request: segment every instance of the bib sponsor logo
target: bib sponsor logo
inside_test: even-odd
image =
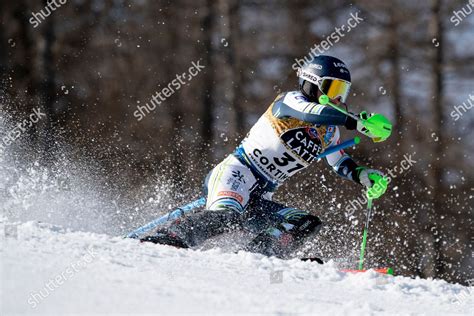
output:
[[[302,128],[292,129],[285,132],[280,137],[287,146],[297,155],[303,160],[309,163],[313,161],[316,156],[320,153],[321,149],[321,142],[318,137],[317,130],[311,127]]]
[[[247,182],[244,179],[244,175],[242,174],[240,170],[235,170],[233,171],[232,172],[232,176],[237,179],[236,180],[245,184]]]
[[[232,171],[232,176],[227,179],[227,185],[231,185],[231,190],[236,191],[238,190],[241,185],[241,184],[245,184],[246,182],[244,178],[244,174],[239,170],[236,170]]]
[[[330,141],[334,135],[335,131],[336,130],[334,126],[328,126],[326,130],[326,133],[324,137],[324,141],[327,143],[330,142]]]
[[[283,152],[280,157],[267,157],[259,148],[255,148],[250,156],[259,168],[262,171],[273,179],[282,182],[298,171],[305,168],[305,166],[299,162],[287,152]]]
[[[242,183],[241,181],[237,180],[233,177],[229,177],[227,180],[226,184],[229,185],[231,185],[231,190],[236,191],[239,189]]]
[[[219,192],[218,192],[217,196],[224,197],[230,197],[235,199],[240,203],[242,204],[243,200],[243,197],[239,194],[235,192],[231,191],[221,191]]]
[[[311,139],[316,139],[318,138],[318,134],[316,129],[312,127],[307,127],[306,129],[306,133],[308,134]]]

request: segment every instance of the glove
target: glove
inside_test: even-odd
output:
[[[391,135],[392,129],[392,125],[388,119],[384,116],[380,114],[374,113],[368,114],[364,111],[359,114],[360,120],[357,121],[357,130],[363,134],[373,139],[374,142],[380,142],[385,140]]]
[[[359,167],[356,169],[359,182],[367,188],[366,194],[369,199],[376,199],[382,196],[386,192],[388,185],[388,180],[383,173],[377,170],[366,168],[368,167]]]
[[[365,111],[358,114],[352,112],[348,112],[351,114],[355,116],[360,119],[356,119],[351,116],[347,116],[344,126],[349,130],[354,130],[356,129],[363,134],[369,137],[372,137],[371,133],[368,131],[364,124],[365,121],[367,121],[368,117],[367,113]]]
[[[347,130],[354,130],[356,129],[358,125],[358,121],[352,117],[351,116],[347,116],[344,125],[345,126]]]

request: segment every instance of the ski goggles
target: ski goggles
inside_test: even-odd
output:
[[[345,102],[349,94],[351,83],[347,81],[335,78],[328,77],[319,78],[321,79],[318,85],[321,92],[328,96],[331,99],[335,99],[341,96],[341,102]]]
[[[320,77],[309,72],[300,70],[298,76],[304,80],[307,80],[318,86],[320,91],[331,99],[335,99],[341,96],[341,101],[345,102],[349,94],[351,83],[347,81],[340,79],[332,77]]]

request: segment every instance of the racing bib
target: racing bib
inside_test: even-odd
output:
[[[270,180],[281,183],[299,171],[308,167],[321,150],[321,142],[318,137],[316,129],[310,126],[298,127],[291,129],[282,131],[280,135],[276,134],[270,123],[266,117],[262,117],[254,126],[242,144],[243,149],[253,165]]]

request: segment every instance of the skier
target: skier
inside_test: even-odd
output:
[[[184,248],[200,245],[206,240],[219,234],[237,229],[250,229],[259,233],[247,246],[245,250],[286,259],[309,236],[318,232],[322,225],[321,219],[306,211],[282,205],[272,200],[272,196],[279,186],[296,173],[308,167],[323,150],[339,143],[340,134],[339,127],[344,127],[349,130],[364,130],[359,121],[328,106],[318,104],[319,97],[323,94],[327,95],[334,104],[345,106],[351,84],[350,72],[344,62],[332,56],[319,55],[298,70],[299,90],[279,94],[267,110],[256,123],[236,150],[215,167],[208,175],[205,181],[205,192],[207,196],[207,203],[204,211],[182,217],[157,230],[154,234],[141,240]],[[374,190],[374,183],[383,176],[382,172],[365,167],[358,166],[354,160],[341,150],[328,155],[325,160],[339,176],[365,186],[375,199],[379,197],[386,191],[386,183]]]

